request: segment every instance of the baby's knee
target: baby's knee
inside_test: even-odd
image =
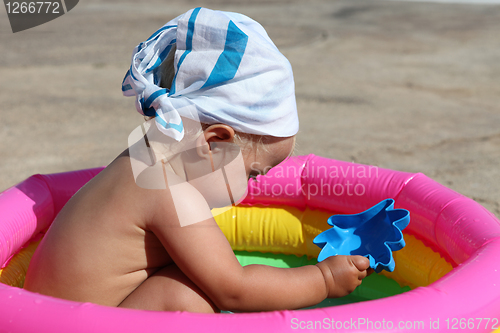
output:
[[[189,312],[202,313],[219,313],[220,311],[209,298],[205,295],[200,295],[196,293],[188,292],[184,292],[178,294],[175,300],[171,300],[167,306],[167,310],[185,311]]]
[[[158,311],[181,311],[207,313],[221,312],[203,291],[195,284],[175,265],[169,265],[154,274],[146,280],[119,305],[120,307],[149,310]]]
[[[218,313],[220,311],[206,294],[183,273],[176,265],[172,265],[159,272],[155,279],[158,284],[156,288],[159,292],[162,288],[161,294],[165,295],[163,310],[168,311],[181,311],[205,313]]]

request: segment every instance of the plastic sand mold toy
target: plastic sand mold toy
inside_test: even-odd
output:
[[[394,209],[394,199],[386,199],[363,212],[358,214],[344,215],[336,215],[332,216],[328,219],[328,223],[332,228],[321,233],[312,241],[322,249],[318,257],[318,261],[322,261],[330,256],[341,255],[359,255],[367,257],[370,261],[370,266],[377,273],[384,269],[390,272],[394,271],[395,263],[393,258],[392,251],[397,251],[403,248],[405,244],[403,237],[402,230],[408,226],[410,219],[408,210],[402,209]]]
[[[56,215],[74,193],[104,168],[99,168],[46,175],[34,175],[0,194],[0,332],[14,332],[153,332],[292,332],[303,331],[368,332],[374,331],[397,332],[443,332],[462,327],[464,318],[468,327],[474,326],[474,332],[492,332],[500,327],[500,270],[497,264],[500,251],[500,222],[495,216],[473,200],[455,192],[419,173],[408,173],[309,155],[291,158],[249,183],[248,195],[241,204],[217,216],[216,221],[231,245],[242,265],[258,263],[283,267],[292,267],[315,263],[321,250],[312,240],[330,227],[325,221],[334,214],[358,214],[388,198],[394,198],[394,208],[409,210],[412,222],[403,230],[405,247],[393,253],[395,268],[393,272],[382,271],[368,276],[354,292],[344,298],[330,299],[319,308],[254,313],[210,314],[145,311],[110,307],[69,301],[32,293],[22,289],[25,274],[32,254]]]

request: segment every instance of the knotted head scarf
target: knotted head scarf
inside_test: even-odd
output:
[[[226,124],[243,133],[283,137],[294,136],[298,130],[298,118],[295,97],[293,76],[291,66],[287,59],[282,55],[259,23],[241,14],[211,10],[203,8],[195,8],[169,22],[134,49],[131,66],[122,83],[122,91],[125,96],[136,96],[136,106],[138,111],[145,116],[154,116],[159,130],[179,142],[184,135],[183,117],[209,124],[218,123]],[[175,74],[170,90],[159,86],[161,77],[160,66],[174,45],[176,49],[174,59]]]

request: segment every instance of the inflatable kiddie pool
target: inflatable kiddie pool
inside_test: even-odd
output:
[[[278,332],[303,330],[370,331],[440,331],[472,329],[478,332],[490,332],[500,327],[500,267],[496,264],[500,250],[500,224],[497,218],[477,203],[437,183],[423,175],[395,171],[308,155],[289,159],[249,185],[249,194],[243,204],[217,217],[218,222],[239,257],[247,257],[251,261],[280,262],[291,266],[305,263],[319,253],[319,248],[312,244],[312,238],[327,228],[326,217],[338,213],[358,213],[386,198],[395,198],[395,207],[410,210],[411,223],[404,231],[407,247],[395,253],[396,270],[385,275],[412,290],[387,297],[363,301],[363,295],[347,304],[310,309],[254,313],[222,314],[197,314],[182,312],[158,312],[123,309],[57,299],[32,293],[15,286],[22,286],[27,264],[39,240],[58,212],[72,195],[103,168],[47,175],[35,175],[0,194],[0,282],[0,332],[199,332]]]

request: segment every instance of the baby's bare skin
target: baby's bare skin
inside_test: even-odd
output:
[[[316,304],[327,297],[340,297],[352,292],[366,275],[369,264],[368,259],[357,256],[339,256],[330,258],[317,265],[286,269],[257,265],[242,267],[235,257],[227,240],[213,218],[183,227],[179,225],[176,210],[183,208],[173,204],[169,190],[151,190],[141,188],[135,183],[130,164],[130,158],[127,150],[78,192],[63,209],[44,238],[32,260],[26,278],[25,289],[47,295],[82,302],[90,302],[103,305],[156,310],[181,310],[199,312],[213,312],[219,309],[238,311],[260,311],[299,308]],[[288,155],[293,146],[289,141],[281,140],[265,156],[246,154],[245,163],[248,176],[251,162],[258,161],[262,169],[278,164]],[[195,214],[210,209],[199,193],[192,187],[185,190],[186,212]],[[206,134],[207,141],[233,139],[218,132],[214,139]]]
[[[172,262],[172,260],[158,238],[149,230],[148,222],[152,220],[156,211],[154,207],[158,204],[157,191],[142,189],[136,185],[131,171],[129,158],[125,152],[86,185],[71,199],[58,216],[40,245],[31,262],[25,284],[25,289],[65,299],[114,306],[118,306],[137,286],[154,273]]]

